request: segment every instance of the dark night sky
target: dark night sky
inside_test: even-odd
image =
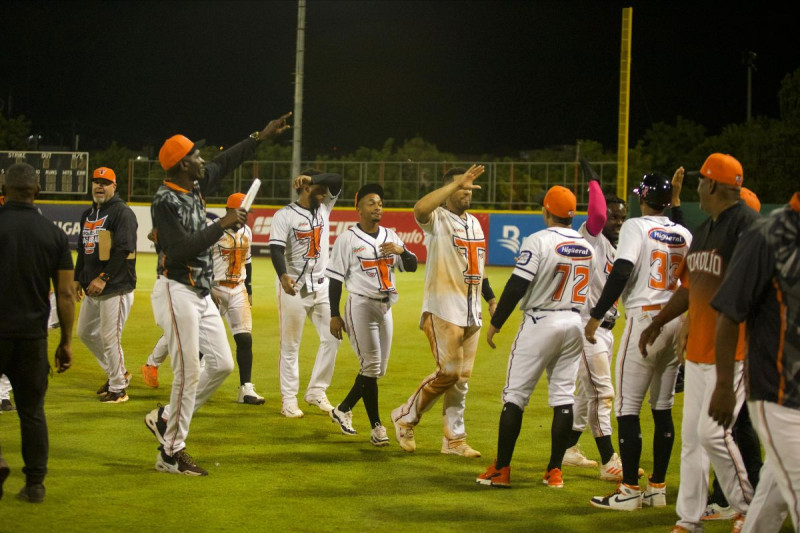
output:
[[[463,154],[504,153],[592,139],[615,148],[621,8],[632,3],[596,1],[366,2],[309,0],[307,12],[304,130],[304,157],[330,152],[334,145],[345,153],[361,146],[379,148],[389,136],[400,140],[419,135],[445,150]],[[135,149],[147,144],[159,146],[165,137],[178,132],[216,144],[230,144],[293,106],[297,2],[160,2],[142,1],[68,2],[12,1],[2,5],[0,98],[7,102],[11,94],[14,115],[25,114],[52,144],[68,138],[75,120],[82,139],[115,140]],[[746,72],[741,55],[747,49],[759,53],[753,85],[753,114],[778,117],[777,93],[782,76],[800,67],[795,11],[754,2],[734,10],[733,3],[669,2],[634,2],[631,143],[635,142],[654,121],[674,122],[677,114],[699,122],[715,133],[724,125],[745,120]]]

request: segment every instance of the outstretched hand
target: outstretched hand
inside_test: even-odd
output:
[[[674,174],[671,182],[672,188],[672,206],[676,207],[680,205],[680,194],[682,189],[682,185],[685,174],[685,169],[681,166],[676,170]]]
[[[275,137],[281,134],[285,131],[291,128],[287,121],[288,118],[292,116],[292,112],[290,112],[277,119],[271,120],[263,130],[259,134],[259,140],[263,140]]]
[[[456,180],[456,184],[462,189],[468,189],[472,190],[477,189],[481,189],[481,185],[475,185],[473,181],[485,172],[485,167],[482,165],[472,165],[467,171]]]

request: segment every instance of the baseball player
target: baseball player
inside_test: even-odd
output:
[[[299,389],[299,348],[306,317],[310,318],[320,338],[320,344],[305,397],[306,403],[328,413],[333,409],[325,393],[332,380],[336,355],[340,341],[330,333],[330,314],[328,278],[324,276],[329,257],[329,219],[330,213],[341,191],[342,179],[340,175],[309,169],[296,178],[293,185],[298,195],[297,201],[276,212],[273,218],[269,244],[272,262],[276,272],[276,286],[280,324],[280,384],[282,399],[281,414],[289,418],[301,418],[305,414],[298,408],[297,396]]]
[[[126,370],[121,342],[122,332],[133,303],[136,284],[135,258],[136,248],[137,221],[133,212],[116,193],[116,177],[112,168],[100,167],[93,172],[92,187],[93,206],[81,215],[81,234],[78,244],[74,289],[79,301],[86,294],[81,306],[77,327],[77,335],[96,358],[107,376],[107,381],[97,392],[102,403],[120,403],[129,400],[126,391],[131,376]],[[110,247],[106,243],[106,235],[111,241]]]
[[[257,393],[252,382],[252,318],[251,314],[252,292],[251,281],[252,277],[251,254],[252,231],[246,224],[237,230],[226,229],[219,241],[212,248],[212,259],[214,267],[214,285],[211,291],[212,299],[218,307],[222,316],[226,318],[236,345],[236,360],[239,368],[240,386],[237,401],[244,404],[261,405],[265,403],[264,398]],[[228,212],[236,210],[240,207],[246,195],[242,193],[235,193],[228,197],[226,207]]]
[[[399,445],[404,451],[413,452],[416,448],[414,429],[424,414],[442,395],[444,436],[441,453],[480,458],[480,452],[467,445],[464,421],[465,401],[476,352],[482,322],[480,292],[489,304],[490,315],[494,313],[496,300],[488,281],[484,276],[486,245],[483,230],[477,219],[468,213],[473,191],[481,187],[473,183],[485,170],[483,166],[473,165],[468,169],[454,168],[445,173],[443,186],[427,194],[417,202],[414,208],[415,219],[425,233],[427,252],[423,306],[420,327],[428,338],[437,369],[425,378],[406,403],[393,410],[391,414]]]
[[[550,458],[543,481],[549,488],[563,488],[562,461],[573,425],[573,397],[579,361],[583,347],[581,313],[589,295],[595,260],[595,251],[586,239],[571,227],[576,205],[575,195],[565,187],[555,186],[548,190],[543,202],[543,215],[547,229],[534,233],[523,240],[515,268],[501,296],[487,333],[487,342],[494,349],[493,339],[519,302],[523,318],[509,357],[506,383],[502,395],[504,403],[500,419],[496,461],[475,480],[481,484],[503,487],[510,487],[510,462],[521,427],[524,410],[541,375],[547,372],[549,405],[553,410]]]
[[[743,532],[771,533],[779,530],[788,512],[795,531],[800,531],[800,387],[797,370],[800,363],[800,193],[799,186],[787,206],[774,211],[742,236],[735,250],[723,281],[710,305],[718,311],[715,345],[717,378],[709,407],[709,415],[726,429],[734,421],[737,402],[736,387],[736,357],[741,323],[746,322],[747,336],[747,373],[748,408],[765,449],[765,460],[758,486],[749,508]]]
[[[677,269],[687,252],[692,237],[687,228],[673,223],[663,214],[671,202],[672,188],[670,178],[659,174],[646,174],[633,192],[638,195],[643,216],[627,220],[621,228],[615,261],[602,292],[585,327],[585,337],[591,343],[596,343],[596,333],[606,314],[620,296],[626,313],[626,324],[615,365],[616,383],[615,410],[618,423],[620,453],[624,477],[614,494],[592,498],[591,504],[602,509],[637,510],[643,505],[661,507],[666,505],[665,478],[674,439],[674,427],[671,413],[676,375],[679,364],[674,344],[680,327],[677,321],[668,324],[659,340],[644,357],[638,350],[637,341],[642,331],[668,300],[677,286]],[[638,484],[641,444],[640,411],[648,388],[655,427],[653,442],[654,469],[643,494]]]
[[[584,457],[577,444],[581,435],[589,424],[601,457],[600,479],[619,482],[622,475],[622,465],[611,441],[611,415],[614,392],[611,376],[611,362],[614,338],[612,331],[618,315],[617,305],[613,305],[606,314],[596,334],[597,344],[585,342],[578,367],[578,377],[576,385],[572,432],[562,464],[583,467],[596,467],[598,463]],[[595,252],[594,270],[587,303],[582,309],[581,317],[585,325],[589,318],[589,311],[597,302],[614,261],[619,232],[627,214],[626,202],[615,195],[603,196],[598,177],[586,161],[582,160],[581,165],[589,187],[588,218],[580,227],[578,231],[592,246]]]
[[[741,515],[746,514],[753,491],[741,456],[730,431],[714,423],[704,408],[709,402],[716,378],[714,347],[714,337],[717,314],[709,305],[721,282],[740,235],[755,222],[759,215],[740,201],[740,188],[743,177],[742,165],[729,154],[714,153],[708,157],[701,168],[698,192],[701,208],[711,216],[695,230],[690,249],[678,272],[682,282],[669,301],[642,332],[639,341],[639,350],[646,356],[648,347],[656,341],[664,325],[688,311],[689,332],[685,360],[685,405],[699,407],[683,409],[680,489],[678,495],[676,510],[680,518],[673,532],[701,530],[708,491],[709,461],[718,477],[729,503]],[[740,327],[735,380],[737,387],[736,413],[744,402],[742,371],[745,348],[744,327]]]
[[[244,209],[231,210],[212,224],[207,224],[203,193],[215,190],[223,177],[253,155],[260,140],[277,136],[288,128],[288,114],[269,122],[265,128],[223,152],[212,162],[206,165],[199,152],[203,142],[194,143],[183,135],[176,135],[166,140],[159,153],[159,160],[168,177],[156,193],[151,208],[153,227],[157,232],[157,251],[163,254],[160,272],[151,297],[155,319],[167,338],[173,374],[172,388],[169,406],[156,408],[145,416],[145,423],[161,444],[155,467],[157,471],[202,477],[208,473],[195,463],[185,449],[185,441],[194,412],[208,400],[233,369],[233,359],[221,316],[210,295],[213,282],[213,272],[210,248],[222,237],[226,229],[241,227],[246,222],[247,214]],[[201,370],[198,354],[202,350],[205,367]]]
[[[378,225],[382,217],[383,188],[376,184],[366,184],[359,189],[355,200],[360,222],[336,239],[325,275],[330,278],[329,292],[331,316],[330,325],[331,335],[342,340],[342,331],[347,332],[352,347],[360,361],[360,370],[350,391],[343,401],[329,413],[345,435],[355,435],[356,431],[352,425],[352,408],[362,397],[370,423],[370,443],[376,446],[389,445],[389,438],[380,418],[378,402],[378,379],[385,375],[390,354],[393,331],[393,317],[391,308],[398,298],[394,275],[395,268],[409,272],[417,271],[417,258],[406,247],[393,230]],[[343,283],[348,291],[344,319],[340,313],[340,302]]]

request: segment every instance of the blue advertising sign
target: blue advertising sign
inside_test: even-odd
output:
[[[71,250],[77,249],[79,235],[81,231],[80,224],[80,215],[92,205],[88,202],[83,205],[36,204],[45,218],[50,220],[67,234]]]
[[[542,214],[490,214],[489,223],[489,257],[488,264],[492,265],[507,266],[514,265],[523,239],[529,235],[546,228]],[[573,228],[577,230],[586,220],[587,215],[575,215],[573,222]]]

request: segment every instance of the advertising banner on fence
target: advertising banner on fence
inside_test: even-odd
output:
[[[542,214],[490,214],[489,219],[489,258],[488,265],[514,265],[522,240],[529,235],[546,228]],[[577,230],[586,219],[586,215],[575,215],[573,222],[573,228]]]

